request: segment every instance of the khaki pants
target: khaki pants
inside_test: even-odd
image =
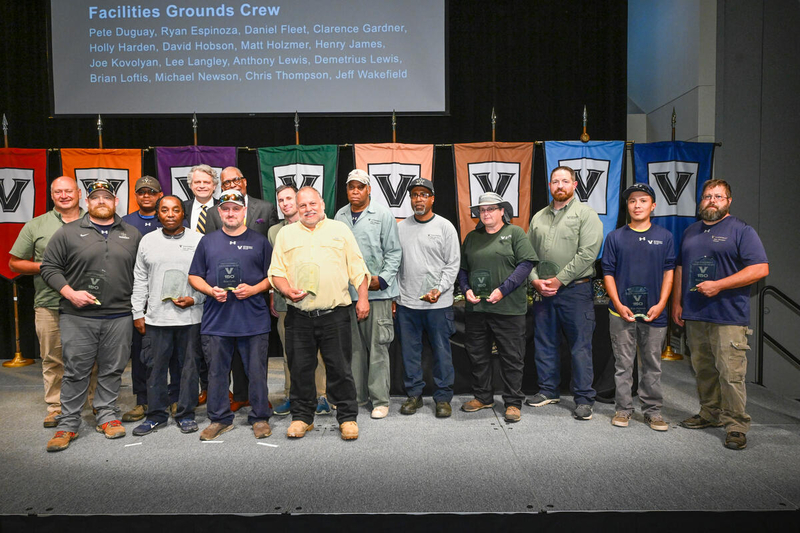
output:
[[[723,325],[705,322],[686,320],[687,342],[691,351],[691,360],[696,376],[698,394],[701,408],[700,417],[713,422],[719,421],[724,424],[727,432],[735,431],[745,433],[749,430],[751,418],[745,411],[746,400],[745,379],[747,367],[746,352],[749,348],[747,341],[748,328],[744,326]]]
[[[35,329],[39,342],[44,388],[45,401],[48,405],[48,412],[57,412],[61,410],[61,386],[64,370],[58,311],[46,308],[35,308]],[[87,405],[91,405],[97,382],[97,366],[94,365],[89,387]]]
[[[285,333],[285,326],[286,312],[278,311],[278,332],[283,348],[284,373],[285,377],[284,395],[288,400],[290,393],[290,372],[287,360]],[[317,392],[317,396],[326,396],[326,369],[320,352],[318,350],[317,355],[317,366],[315,372],[315,381]]]

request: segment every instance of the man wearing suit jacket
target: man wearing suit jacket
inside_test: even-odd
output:
[[[236,189],[244,195],[246,208],[245,226],[267,237],[269,228],[279,222],[277,211],[272,203],[251,197],[247,193],[247,181],[239,169],[235,167],[227,167],[220,172],[221,188],[223,192],[232,189]],[[231,403],[231,410],[235,412],[242,407],[249,405],[248,399],[249,395],[249,382],[240,356],[237,351],[233,356],[231,368],[233,379],[233,395]],[[206,232],[210,233],[222,228],[222,224],[218,208],[214,207],[209,211],[208,222]]]

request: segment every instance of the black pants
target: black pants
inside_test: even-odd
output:
[[[521,390],[524,364],[526,324],[525,315],[515,316],[476,312],[466,312],[465,317],[465,339],[464,346],[472,365],[474,397],[485,404],[492,403],[494,394],[491,351],[493,340],[497,347],[500,365],[501,378],[504,385],[503,398],[506,407],[512,406],[521,407],[524,396]]]
[[[163,422],[168,420],[168,409],[170,402],[167,384],[167,373],[174,359],[177,363],[177,369],[181,378],[175,418],[179,420],[186,418],[194,419],[194,411],[198,401],[197,380],[197,365],[203,357],[200,347],[200,324],[184,326],[162,327],[147,325],[143,343],[147,347],[141,351],[148,370],[147,386],[148,390],[148,421]]]
[[[331,313],[317,317],[309,317],[302,314],[292,306],[288,306],[285,324],[286,328],[286,352],[291,375],[290,397],[292,418],[309,424],[313,422],[317,401],[314,373],[317,365],[317,351],[320,351],[327,370],[327,395],[329,400],[337,406],[337,420],[340,424],[346,421],[355,421],[357,416],[356,391],[351,368],[352,346],[349,306],[339,306]]]

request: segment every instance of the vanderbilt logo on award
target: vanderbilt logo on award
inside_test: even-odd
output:
[[[471,163],[467,165],[469,177],[470,199],[472,205],[478,204],[480,195],[490,192],[498,194],[511,204],[513,211],[513,217],[519,217],[520,163],[516,162],[488,161],[488,162]]]
[[[577,183],[575,193],[580,201],[588,204],[600,215],[607,215],[607,200],[608,174],[610,161],[590,158],[579,158],[581,159],[559,160],[559,166],[568,166],[574,170]]]
[[[35,188],[32,184],[34,171],[31,169],[11,168],[0,169],[0,222],[25,223],[34,216]]]
[[[666,216],[678,216],[695,217],[697,207],[696,202],[697,176],[699,163],[687,161],[664,161],[648,163],[648,180],[656,194],[656,208],[653,213],[653,217]]]

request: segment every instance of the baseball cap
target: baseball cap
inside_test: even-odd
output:
[[[230,189],[223,192],[219,198],[220,206],[224,203],[233,203],[245,207],[245,201],[244,196],[239,190],[235,189]]]
[[[91,183],[87,187],[87,197],[89,197],[94,193],[100,191],[105,191],[112,195],[112,196],[116,197],[115,191],[111,185],[107,180],[102,179],[98,179]]]
[[[359,169],[355,169],[349,173],[346,183],[348,183],[351,181],[357,181],[361,183],[366,185],[370,185],[370,177],[368,173],[363,170]]]
[[[627,201],[630,195],[634,192],[642,192],[648,194],[655,201],[656,199],[654,189],[650,186],[648,184],[639,182],[632,185],[626,189],[622,194],[623,200]]]
[[[435,193],[432,181],[421,177],[418,177],[410,182],[407,189],[410,195],[411,190],[415,187],[423,187],[428,189],[431,193],[435,195]]]
[[[141,176],[137,181],[135,185],[135,191],[137,192],[143,188],[149,188],[153,190],[157,193],[162,192],[161,184],[154,178],[150,176]]]

